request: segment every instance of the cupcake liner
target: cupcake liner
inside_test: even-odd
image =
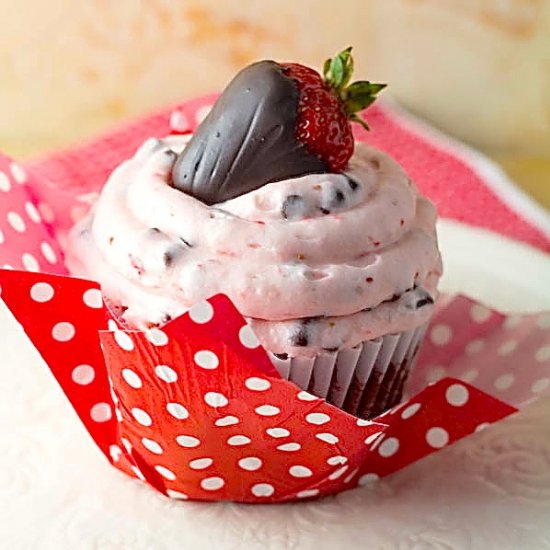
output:
[[[270,353],[270,359],[282,378],[289,380],[313,395],[321,398],[351,414],[364,418],[375,416],[390,407],[398,403],[401,398],[403,384],[414,363],[414,359],[427,324],[409,331],[390,335],[364,342],[352,348],[333,353],[321,354],[311,358],[290,357],[283,359]]]
[[[259,503],[287,502],[337,493],[386,476],[508,415],[550,391],[550,313],[507,317],[461,296],[447,300],[437,311],[412,370],[410,366],[422,334],[414,334],[404,355],[402,338],[372,341],[321,360],[303,363],[296,373],[290,359],[276,364],[255,341],[248,326],[226,296],[217,296],[193,307],[201,309],[201,315],[186,314],[151,332],[124,331],[103,305],[99,284],[67,277],[62,245],[64,232],[88,210],[88,194],[99,191],[108,173],[147,137],[169,134],[169,110],[81,147],[34,164],[30,173],[7,157],[0,157],[0,295],[38,350],[100,451],[113,466],[170,498]],[[422,174],[434,155],[434,148],[417,139],[412,147],[401,147],[412,136],[378,110],[373,120],[390,124],[390,133],[374,133],[383,149],[422,150],[426,162],[417,162]],[[372,421],[358,419],[330,403],[360,413],[369,405],[381,410],[404,391],[408,398]],[[198,113],[202,116],[212,98],[185,103],[183,111],[193,130]],[[474,190],[471,171],[463,168],[452,175],[478,194],[481,183]],[[434,189],[450,177],[434,169]],[[547,242],[531,230],[528,241],[547,247]],[[510,212],[488,200],[485,204],[500,208],[508,228]],[[391,369],[393,356],[407,365]],[[306,392],[289,379],[293,379],[308,387]],[[438,167],[446,161],[439,152]],[[448,165],[457,165],[449,154]],[[326,401],[309,392],[327,396]]]

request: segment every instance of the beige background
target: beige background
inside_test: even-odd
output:
[[[550,0],[300,0],[240,0],[17,0],[0,0],[0,148],[16,155],[28,155],[73,143],[118,121],[170,102],[221,88],[238,68],[257,58],[296,60],[319,66],[325,57],[350,44],[354,44],[359,76],[390,82],[389,92],[411,109],[445,130],[493,154],[536,195],[550,204],[550,79]]]

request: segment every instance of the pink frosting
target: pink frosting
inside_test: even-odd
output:
[[[119,166],[112,174],[90,214],[73,229],[68,240],[68,262],[73,273],[99,280],[112,302],[125,308],[124,316],[131,325],[139,327],[164,323],[198,302],[217,293],[226,293],[249,320],[262,344],[270,351],[295,355],[312,355],[324,350],[347,347],[383,334],[411,329],[425,322],[434,308],[430,303],[417,308],[415,304],[426,295],[434,299],[441,266],[435,231],[436,212],[432,204],[422,196],[398,164],[388,156],[363,144],[358,144],[345,174],[316,174],[272,183],[229,201],[210,207],[170,186],[170,172],[176,153],[184,147],[184,137],[171,137],[164,140],[148,140],[133,157]]]

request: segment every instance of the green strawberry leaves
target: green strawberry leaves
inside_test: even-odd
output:
[[[353,56],[351,54],[352,47],[348,47],[334,57],[326,60],[323,67],[323,73],[324,81],[332,93],[338,97],[341,101],[346,114],[351,121],[358,123],[368,130],[369,128],[365,120],[357,114],[375,101],[378,93],[387,86],[386,84],[376,83],[372,83],[368,81],[356,81],[348,86],[352,76],[354,68]]]

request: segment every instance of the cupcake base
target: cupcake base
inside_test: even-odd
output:
[[[347,412],[361,418],[374,418],[401,401],[405,383],[414,364],[415,358],[426,329],[424,325],[413,330],[366,341],[352,348],[333,353],[322,354],[312,358],[297,357],[282,359],[273,354],[269,354],[273,364],[283,378],[294,382],[297,386]]]

